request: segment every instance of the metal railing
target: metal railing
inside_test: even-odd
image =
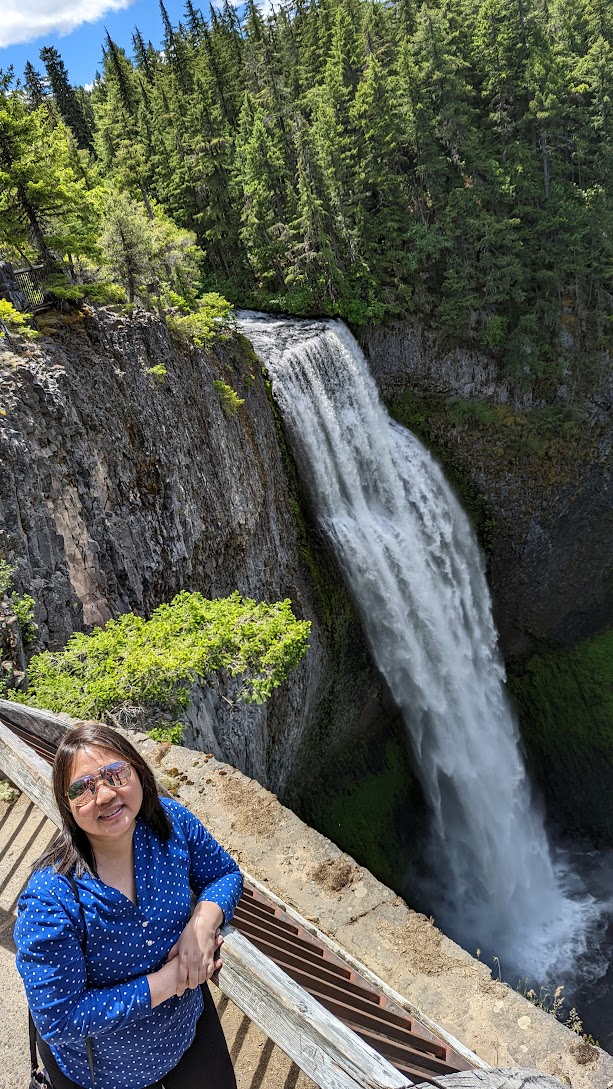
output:
[[[31,310],[35,311],[46,306],[44,294],[44,265],[41,264],[13,271],[13,277],[19,289],[25,297]]]

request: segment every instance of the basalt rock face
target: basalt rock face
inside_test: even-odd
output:
[[[603,376],[588,402],[581,425],[561,430],[532,445],[517,441],[512,412],[524,413],[533,410],[532,395],[501,376],[495,363],[479,352],[444,350],[433,334],[426,333],[417,323],[407,323],[385,328],[372,328],[360,337],[385,400],[392,402],[408,388],[422,398],[428,434],[443,455],[446,467],[455,471],[485,503],[490,526],[487,543],[488,575],[503,652],[508,659],[523,660],[543,646],[569,646],[613,625],[613,485],[613,381]],[[469,413],[463,421],[449,411],[449,404],[459,398],[505,408],[506,416],[493,426],[482,427]]]
[[[313,620],[311,647],[307,658],[263,708],[253,708],[216,696],[212,717],[217,754],[280,793],[293,770],[295,754],[311,732],[321,733],[322,708],[326,703],[326,723],[334,730],[337,711],[349,725],[376,682],[367,668],[357,689],[352,676],[345,687],[332,668],[314,590],[301,555],[288,478],[261,370],[247,342],[235,335],[204,351],[173,343],[163,322],[138,310],[131,319],[101,309],[78,317],[58,318],[52,332],[33,345],[15,341],[0,353],[2,389],[0,424],[0,555],[16,567],[15,586],[34,595],[40,645],[58,649],[73,630],[86,629],[129,610],[144,615],[185,587],[215,598],[238,589],[242,595],[269,601],[290,597],[296,614]],[[226,415],[212,383],[217,379],[231,386],[246,402],[235,415]]]

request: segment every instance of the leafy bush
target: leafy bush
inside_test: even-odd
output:
[[[4,560],[0,559],[0,598],[6,598],[12,611],[19,621],[23,643],[26,647],[32,644],[36,638],[37,626],[34,620],[35,600],[28,594],[21,595],[12,590],[14,568]]]
[[[158,383],[163,384],[167,374],[167,368],[162,364],[158,364],[147,368],[146,373],[156,380]]]
[[[209,601],[200,594],[183,591],[170,603],[159,606],[148,621],[129,613],[88,634],[74,633],[62,651],[43,653],[32,658],[29,668],[29,687],[21,702],[84,718],[101,718],[124,707],[151,705],[172,717],[188,706],[190,688],[197,677],[206,678],[216,673],[244,679],[237,698],[247,702],[263,703],[307,652],[310,622],[295,620],[289,600],[267,604],[241,598],[237,591],[229,597]]]
[[[202,347],[216,338],[227,323],[233,308],[231,303],[218,293],[213,292],[203,295],[198,301],[198,309],[188,314],[168,314],[167,319],[167,324],[172,333],[190,340],[198,347]]]
[[[12,583],[12,577],[14,572],[14,568],[4,560],[0,559],[0,597],[4,596],[9,589]]]
[[[473,425],[477,427],[486,427],[495,425],[498,419],[497,406],[493,407],[485,402],[467,398],[458,398],[451,404],[451,417],[456,426]]]
[[[233,417],[244,403],[244,399],[240,397],[232,387],[219,380],[214,380],[213,386],[217,394],[224,412],[229,417]]]
[[[29,594],[19,595],[12,594],[12,604],[13,610],[19,621],[23,640],[25,647],[30,645],[35,641],[37,630],[37,626],[34,620],[35,601]]]
[[[173,724],[160,725],[148,731],[148,737],[157,742],[164,742],[177,745],[181,745],[184,731],[184,725],[180,721]]]
[[[32,317],[31,313],[23,313],[19,311],[6,299],[0,297],[0,322],[4,324],[9,330],[9,332],[22,336],[28,339],[36,339],[41,335],[28,325]]]
[[[84,290],[88,299],[93,303],[106,304],[118,304],[126,301],[126,294],[124,289],[117,283],[110,281],[101,281],[85,285]]]
[[[80,306],[84,300],[86,289],[84,285],[71,283],[61,271],[48,276],[45,280],[44,287],[45,297],[55,304],[61,306],[66,303],[76,306]]]

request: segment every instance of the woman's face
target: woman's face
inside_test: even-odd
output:
[[[137,773],[133,767],[128,781],[124,786],[112,785],[101,778],[97,781],[94,794],[87,790],[85,803],[78,805],[74,801],[68,800],[75,821],[94,845],[112,844],[133,834],[136,818],[142,805],[143,790]],[[95,746],[80,749],[75,757],[70,772],[68,786],[85,776],[97,776],[100,769],[118,761],[125,764],[125,758],[115,751]]]

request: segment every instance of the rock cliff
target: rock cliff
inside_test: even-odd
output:
[[[346,654],[331,664],[333,622],[321,622],[321,606],[304,557],[307,551],[273,412],[260,367],[247,342],[235,333],[205,351],[172,341],[164,324],[153,315],[136,311],[131,319],[106,309],[70,315],[46,315],[47,335],[34,344],[7,340],[0,356],[2,387],[0,426],[0,555],[16,568],[16,587],[35,596],[40,645],[57,649],[75,629],[88,628],[130,609],[144,616],[183,587],[215,597],[237,590],[262,601],[291,597],[295,613],[313,620],[311,648],[306,661],[264,708],[234,704],[231,692],[217,691],[213,716],[205,706],[212,697],[200,692],[197,702],[209,727],[198,737],[198,708],[194,709],[191,738],[282,794],[296,769],[298,750],[311,752],[322,732],[349,730],[377,685],[356,622],[349,673],[343,666]],[[225,411],[213,384],[216,380],[232,387],[245,402],[236,413]]]
[[[447,351],[434,334],[426,332],[419,324],[406,322],[388,328],[371,328],[361,338],[383,396],[401,420],[423,435],[451,473],[478,498],[492,594],[502,647],[507,658],[524,658],[543,646],[569,646],[613,624],[613,570],[611,544],[613,537],[613,374],[602,371],[579,415],[566,387],[559,387],[555,406],[536,401],[533,393],[501,375],[496,363],[480,352],[456,349]],[[401,402],[408,388],[414,397],[408,412]]]

